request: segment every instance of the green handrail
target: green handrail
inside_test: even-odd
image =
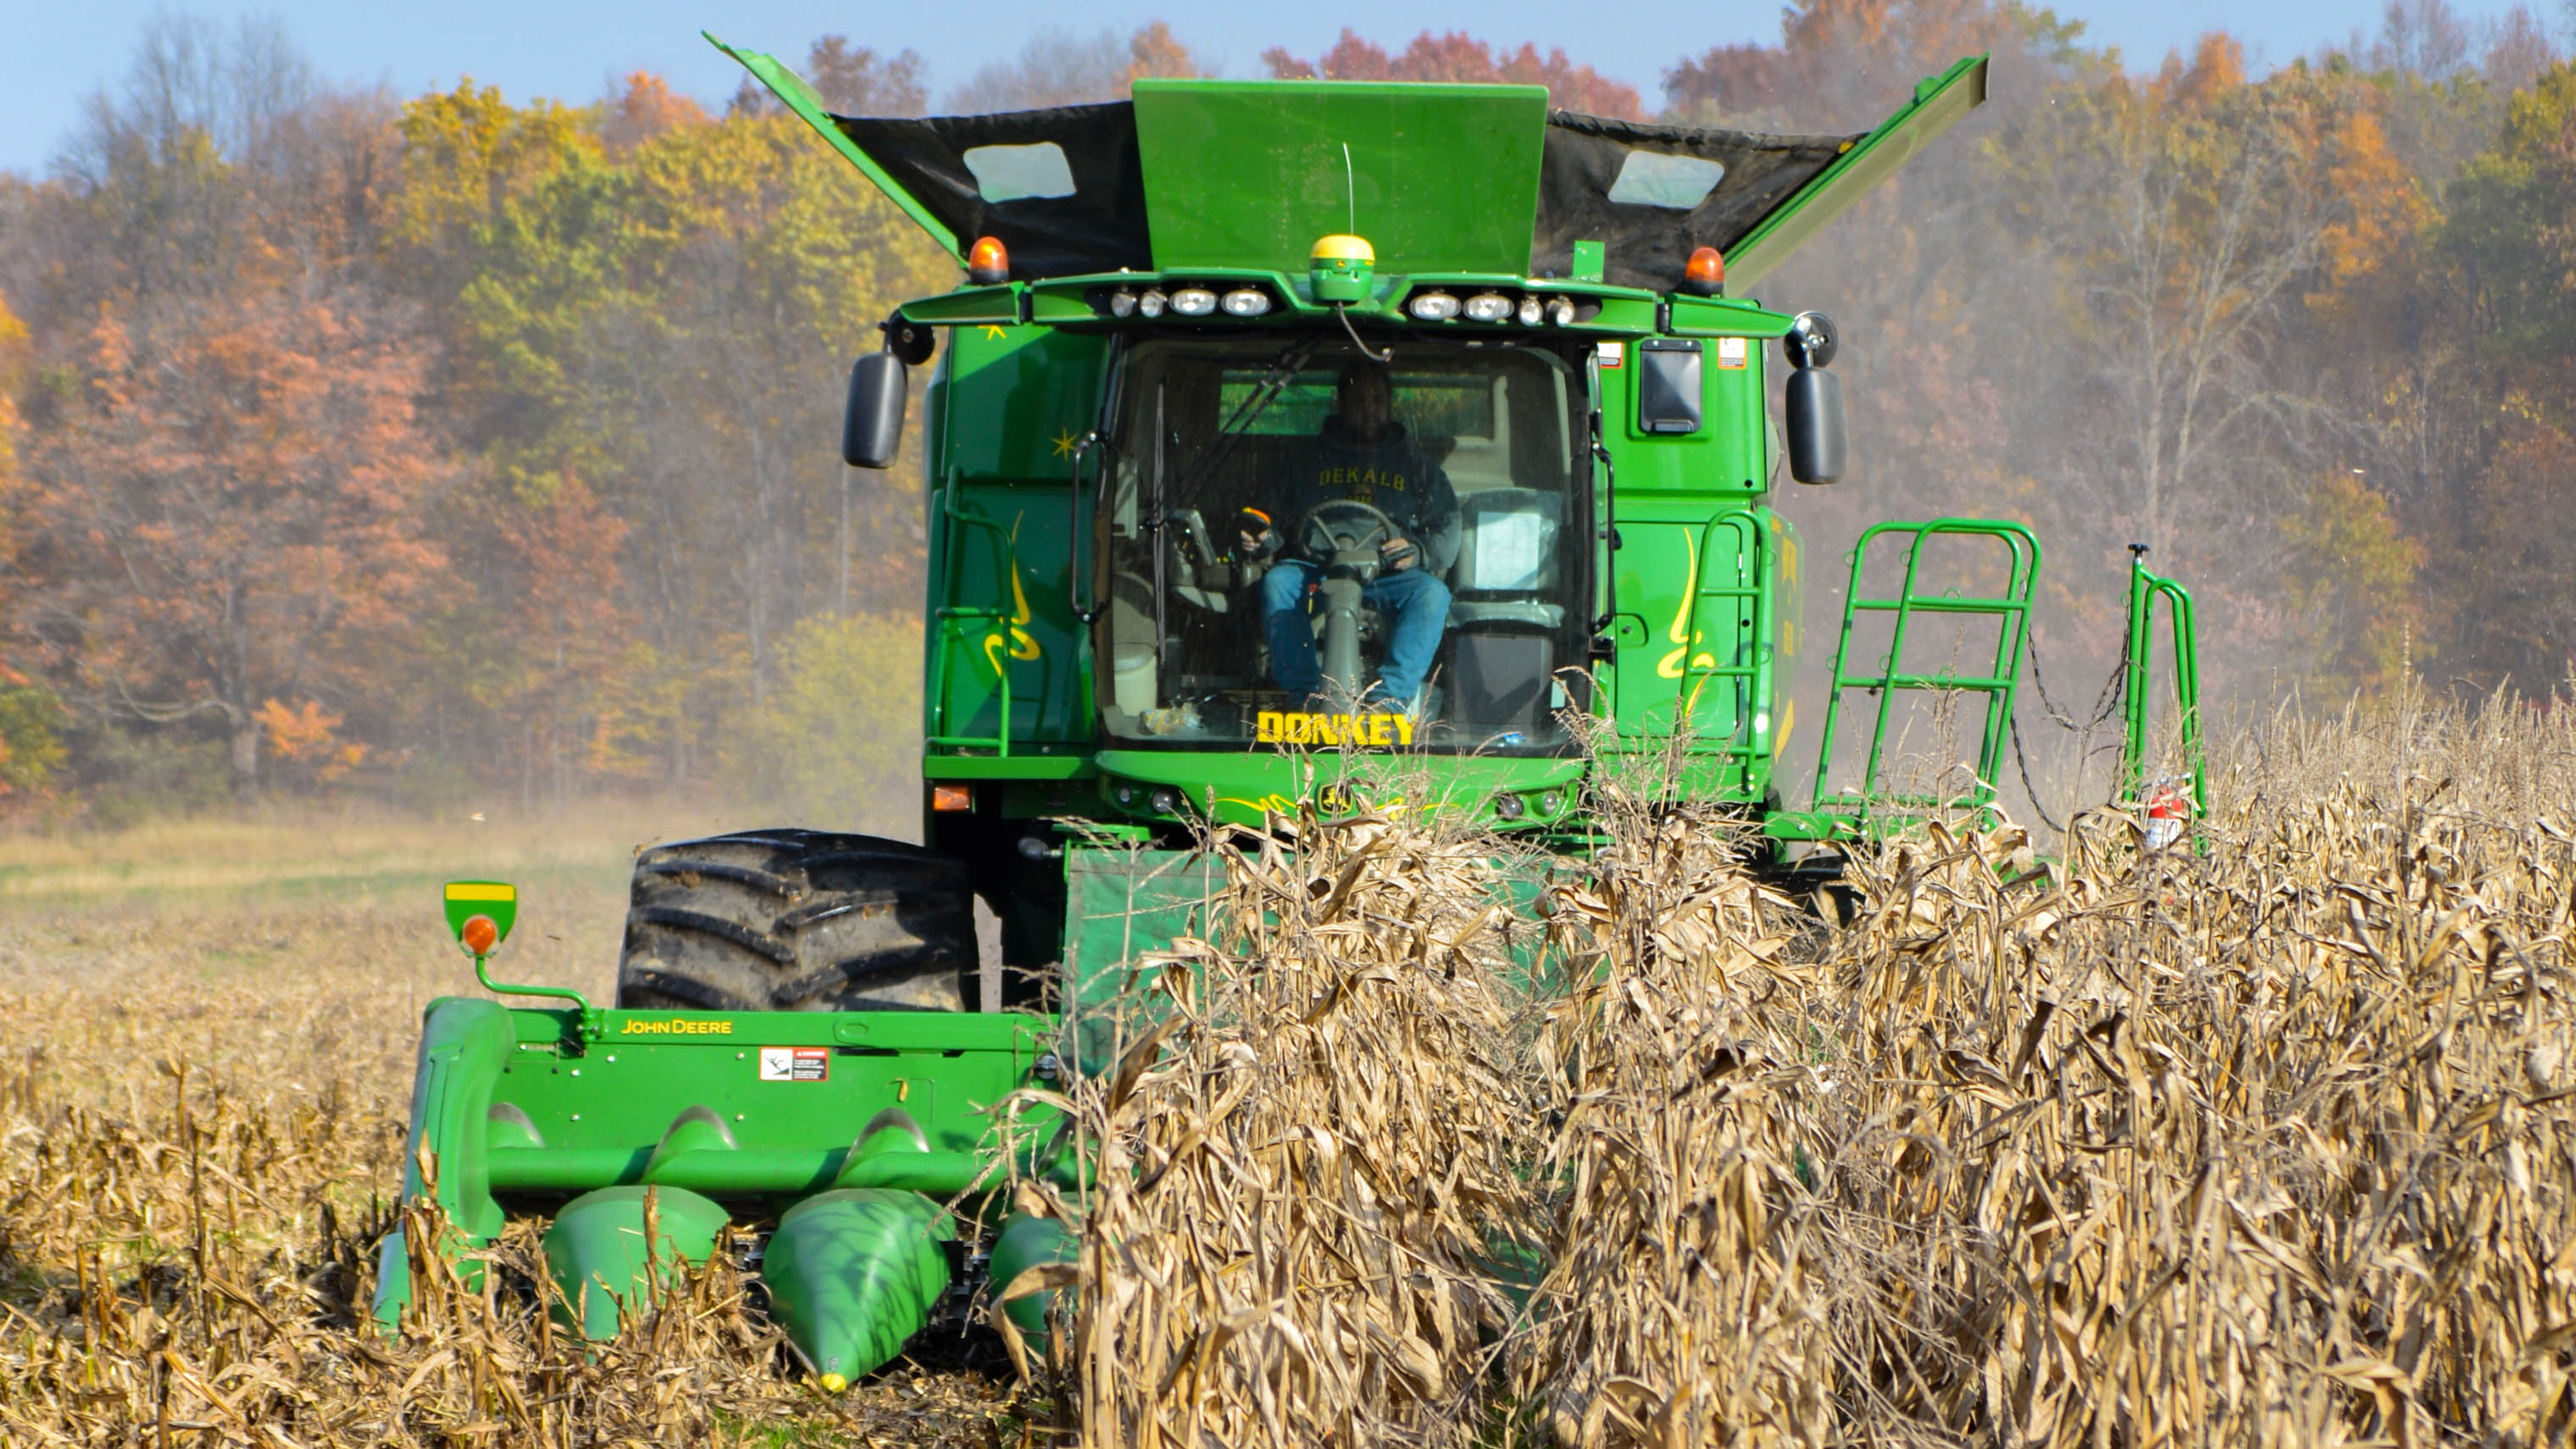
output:
[[[2125,662],[2126,736],[2121,779],[2121,799],[2124,804],[2140,804],[2148,745],[2150,662],[2155,604],[2160,597],[2166,604],[2174,666],[2174,688],[2184,750],[2191,776],[2195,819],[2206,818],[2209,809],[2199,703],[2195,624],[2191,597],[2184,587],[2144,568],[2147,545],[2131,543],[2132,561],[2128,600]]]
[[[1013,691],[1008,662],[995,661],[998,712],[996,733],[989,736],[954,733],[950,728],[948,687],[955,649],[972,631],[969,626],[978,622],[1000,627],[1006,634],[1014,616],[1006,606],[946,605],[935,610],[937,634],[932,654],[929,704],[933,719],[925,740],[925,747],[991,748],[1001,757],[1010,756]],[[1010,534],[998,522],[958,505],[958,478],[953,472],[940,492],[942,516],[955,523],[989,531],[995,540],[1003,579],[1016,577],[1017,561]],[[946,543],[952,566],[963,547],[961,538],[952,532]],[[950,579],[958,578],[961,572],[953,566],[943,571]]]
[[[1812,808],[1866,817],[1879,805],[1914,811],[1985,807],[1992,802],[2010,729],[2015,692],[2027,641],[2029,601],[2041,560],[2040,544],[2027,527],[2015,521],[1945,518],[1923,523],[1881,523],[1866,530],[1851,553],[1852,568],[1824,724]],[[1974,691],[1987,696],[1975,785],[1958,799],[1884,792],[1878,783],[1894,698],[1898,690]],[[1993,615],[2000,623],[1992,672],[1982,676],[1912,674],[1901,671],[1909,626],[1918,615]],[[1986,537],[2002,543],[2008,560],[2005,592],[1996,596],[1919,593],[1917,581],[1927,544],[1941,537]],[[1858,797],[1827,798],[1843,692],[1864,687],[1879,695]],[[1862,574],[1872,543],[1881,537],[1911,536],[1902,586],[1894,598],[1868,598],[1861,595]],[[1850,663],[1855,620],[1862,612],[1893,612],[1895,620],[1887,651],[1876,673],[1853,674]]]
[[[1734,509],[1714,515],[1702,526],[1697,556],[1697,576],[1685,616],[1682,665],[1676,703],[1676,728],[1688,724],[1709,681],[1717,678],[1743,681],[1729,738],[1709,752],[1757,760],[1767,753],[1774,679],[1770,666],[1772,597],[1767,580],[1774,524],[1752,509]],[[1723,599],[1740,607],[1741,623],[1729,620],[1732,648],[1722,653],[1737,662],[1718,663],[1722,651],[1712,643],[1703,653],[1704,609],[1710,599]],[[1715,582],[1721,535],[1728,535],[1724,556],[1734,563],[1725,583]]]

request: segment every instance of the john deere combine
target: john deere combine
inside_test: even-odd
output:
[[[544,1249],[572,1322],[597,1337],[652,1293],[658,1264],[703,1258],[726,1222],[766,1230],[761,1260],[775,1314],[826,1385],[876,1368],[965,1291],[1061,1253],[1056,1224],[982,1211],[1003,1171],[984,1107],[1095,1064],[1126,961],[1199,926],[1211,884],[1193,843],[1210,823],[1250,828],[1371,790],[1376,808],[1449,811],[1583,855],[1589,773],[1641,755],[1677,759],[1672,796],[1739,810],[1784,868],[1937,810],[1985,807],[2002,772],[2040,548],[2019,523],[1954,519],[1874,528],[1855,557],[1813,797],[1792,807],[1775,784],[1791,733],[1800,547],[1775,482],[1832,483],[1845,469],[1834,326],[1743,293],[1985,96],[1986,60],[1961,60],[1866,134],[1777,136],[1653,126],[1552,111],[1539,87],[1145,80],[1127,103],[934,120],[837,117],[776,60],[727,48],[967,270],[958,290],[902,304],[851,373],[845,458],[878,469],[896,458],[912,369],[932,363],[920,442],[929,481],[923,846],[789,828],[662,845],[639,858],[614,1007],[443,999],[428,1010],[416,1088],[408,1191],[444,1206],[453,1238],[385,1248],[379,1317],[398,1321],[414,1262],[463,1262],[514,1213],[551,1213]],[[1900,788],[1888,769],[1890,710],[1910,690],[1967,703],[1976,758],[1952,786]],[[451,885],[450,922],[481,965],[510,924],[507,886]],[[985,993],[969,909],[979,895],[1001,919],[1002,990]],[[1970,621],[1983,629],[1972,655],[1914,662],[1909,637]],[[1931,583],[1932,559],[1982,549],[1987,587]],[[2144,619],[2133,620],[2132,707],[2146,699]],[[2181,591],[2140,571],[2132,612]],[[1883,554],[1894,585],[1862,587]]]

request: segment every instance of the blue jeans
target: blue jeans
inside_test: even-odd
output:
[[[1429,570],[1418,565],[1410,569],[1384,572],[1362,587],[1362,602],[1389,620],[1388,636],[1379,672],[1385,691],[1406,707],[1417,697],[1433,661],[1447,620],[1450,595],[1445,585]],[[1292,694],[1312,695],[1321,685],[1321,670],[1306,601],[1308,588],[1323,572],[1317,565],[1299,559],[1275,562],[1257,585],[1263,625],[1276,684]]]

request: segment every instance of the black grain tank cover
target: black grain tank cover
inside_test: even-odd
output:
[[[1814,179],[1863,135],[1779,135],[1644,124],[1559,111],[1551,113],[1544,141],[1530,274],[1567,276],[1575,240],[1604,241],[1606,282],[1670,293],[1681,284],[1688,257],[1699,246],[1714,246],[1726,254],[1773,210]],[[1688,210],[1612,201],[1610,196],[1631,153],[1689,157],[1722,165],[1724,174],[1700,201]]]
[[[1009,113],[914,119],[832,116],[840,130],[959,238],[960,249],[987,234],[1000,240],[1008,251],[1013,278],[1026,279],[1153,267],[1132,104],[1123,101]],[[987,202],[965,160],[965,152],[981,147],[1031,145],[1050,142],[1061,149],[1074,188],[1071,195]]]

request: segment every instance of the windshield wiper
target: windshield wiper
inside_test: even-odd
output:
[[[1212,445],[1181,477],[1178,485],[1184,497],[1195,497],[1195,487],[1216,471],[1229,457],[1235,444],[1272,404],[1315,351],[1320,339],[1305,339],[1285,348],[1233,414],[1222,424]]]

